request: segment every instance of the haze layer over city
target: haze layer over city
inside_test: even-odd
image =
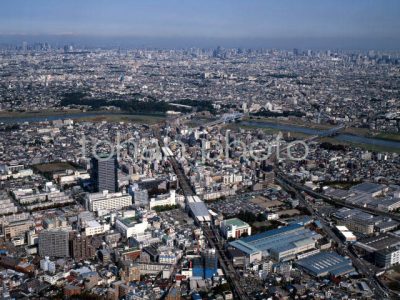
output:
[[[197,1],[15,0],[0,3],[0,299],[169,299],[219,299],[400,299],[400,74],[400,2],[359,0],[261,1]]]

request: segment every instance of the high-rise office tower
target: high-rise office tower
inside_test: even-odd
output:
[[[117,158],[115,157],[108,158],[105,156],[99,156],[98,158],[94,157],[92,159],[92,178],[94,181],[95,191],[100,192],[107,190],[112,193],[116,192],[118,191],[117,168]]]
[[[49,230],[42,230],[39,235],[39,240],[38,244],[39,248],[39,255],[42,257],[48,256],[51,257],[69,257],[69,234],[68,230],[62,229],[53,229]]]

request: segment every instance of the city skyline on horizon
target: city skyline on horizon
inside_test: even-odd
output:
[[[308,1],[307,3],[289,0],[281,2],[265,1],[242,2],[236,1],[202,1],[201,3],[175,0],[167,4],[157,0],[142,2],[121,1],[117,5],[104,1],[66,2],[42,0],[37,1],[33,4],[23,0],[18,0],[11,3],[3,3],[0,13],[0,42],[20,41],[24,39],[30,40],[43,37],[58,41],[86,42],[97,46],[114,45],[162,47],[210,47],[218,45],[226,47],[307,48],[369,49],[400,50],[400,21],[397,17],[400,5],[397,1],[386,1],[384,5],[375,1]]]

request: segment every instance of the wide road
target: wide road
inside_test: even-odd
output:
[[[206,225],[202,225],[201,227],[210,247],[216,249],[217,256],[219,264],[223,271],[234,295],[234,299],[241,299],[246,300],[250,298],[246,294],[242,289],[240,283],[240,279],[234,269],[231,263],[227,258],[225,254],[224,250],[218,242],[218,239],[214,232],[211,228]],[[169,156],[168,159],[173,168],[176,175],[178,179],[179,185],[183,192],[185,197],[194,196],[195,194],[186,175],[184,173],[180,165],[177,161],[174,156]],[[160,131],[156,127],[153,133],[157,138],[160,147],[164,146],[160,133]]]

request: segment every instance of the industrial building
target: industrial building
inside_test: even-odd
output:
[[[384,232],[397,228],[399,224],[397,221],[395,221],[388,217],[380,216],[376,216],[369,214],[357,209],[342,208],[334,213],[334,218],[336,219],[336,223],[341,226],[345,226],[351,231],[368,235],[372,235],[375,231]]]
[[[388,191],[388,187],[384,185],[373,183],[367,182],[363,182],[350,188],[351,193],[352,192],[356,192],[360,193],[369,194],[374,197],[378,196]]]
[[[381,268],[389,268],[394,265],[400,263],[400,236],[390,233],[385,233],[380,235],[363,239],[355,243],[355,245],[358,251],[365,256],[365,258],[373,263],[377,266]]]
[[[343,276],[355,271],[353,267],[350,259],[341,256],[335,252],[321,252],[316,254],[297,261],[296,265],[303,270],[313,276],[318,277],[322,277],[331,276],[336,277]]]
[[[230,245],[240,250],[248,255],[251,261],[260,256],[260,251],[262,257],[271,257],[277,261],[283,261],[293,259],[298,254],[310,250],[315,249],[315,242],[323,237],[299,224],[293,224],[288,226],[268,231],[252,236],[244,238],[231,242]]]

